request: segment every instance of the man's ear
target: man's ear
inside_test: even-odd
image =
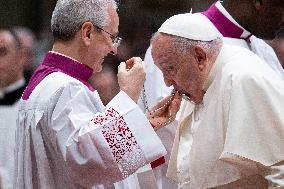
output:
[[[81,28],[81,35],[83,42],[85,46],[89,46],[91,43],[91,35],[94,29],[93,24],[90,22],[87,22],[83,23],[83,24]]]
[[[263,2],[262,0],[253,0],[253,3],[256,10],[260,10],[262,8]]]
[[[196,61],[197,59],[198,66],[201,71],[205,68],[207,61],[207,55],[203,48],[199,47],[200,46],[196,46],[192,48],[194,49],[193,50],[195,55]]]

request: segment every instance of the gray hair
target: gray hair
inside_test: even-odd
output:
[[[60,40],[67,41],[73,39],[76,34],[80,29],[84,22],[89,21],[95,25],[102,28],[108,25],[110,21],[110,18],[108,13],[108,9],[109,5],[114,6],[112,7],[117,8],[117,3],[113,0],[58,0],[58,1],[52,15],[51,24],[51,28],[54,38]]]
[[[151,40],[151,44],[155,38],[160,34],[167,35],[171,36],[171,43],[172,51],[177,52],[179,52],[183,54],[186,53],[188,53],[190,49],[194,46],[196,46],[200,47],[205,50],[208,54],[213,56],[215,54],[216,48],[218,48],[221,43],[222,45],[222,40],[219,38],[216,39],[211,41],[202,41],[189,39],[177,36],[167,34],[156,32],[153,36]]]
[[[215,53],[216,49],[219,45],[221,41],[220,37],[216,39],[211,41],[203,41],[193,40],[181,37],[173,36],[172,39],[172,46],[173,50],[183,53],[187,53],[193,46],[197,46],[200,47],[205,50],[205,52],[209,54],[209,55],[213,55]]]

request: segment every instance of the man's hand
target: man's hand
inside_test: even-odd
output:
[[[158,102],[154,107],[149,110],[146,115],[151,124],[153,125],[155,130],[157,130],[161,128],[175,120],[176,115],[179,110],[181,104],[182,96],[177,92],[175,92],[173,98],[171,95]],[[166,102],[170,101],[169,102],[169,103]],[[172,97],[172,101],[171,99]]]
[[[118,82],[121,90],[123,90],[136,104],[138,100],[138,99],[144,83],[145,81],[146,74],[146,70],[144,62],[142,62],[141,58],[137,57],[135,57],[121,63],[118,68]]]

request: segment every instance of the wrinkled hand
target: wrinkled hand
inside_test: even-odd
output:
[[[141,58],[137,57],[133,57],[125,62],[123,62],[119,65],[118,70],[118,81],[120,88],[120,90],[123,90],[136,104],[137,102],[144,83],[145,82],[146,72],[146,68],[144,63]]]
[[[157,104],[146,113],[146,115],[151,124],[153,125],[155,130],[157,130],[174,121],[177,113],[179,110],[181,104],[182,96],[177,92],[175,92],[171,102],[167,104],[167,103],[171,98],[171,95],[158,102]],[[156,111],[153,114],[153,111],[158,109],[161,108],[160,110]],[[166,103],[167,105],[165,106]]]

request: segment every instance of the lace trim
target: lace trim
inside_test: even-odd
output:
[[[137,169],[146,164],[146,159],[144,155],[133,134],[127,125],[124,119],[117,111],[112,108],[108,108],[103,114],[98,115],[92,119],[92,122],[97,125],[103,127],[100,127],[101,131],[107,142],[117,163],[118,163],[120,169],[122,173],[124,179],[137,170]]]

